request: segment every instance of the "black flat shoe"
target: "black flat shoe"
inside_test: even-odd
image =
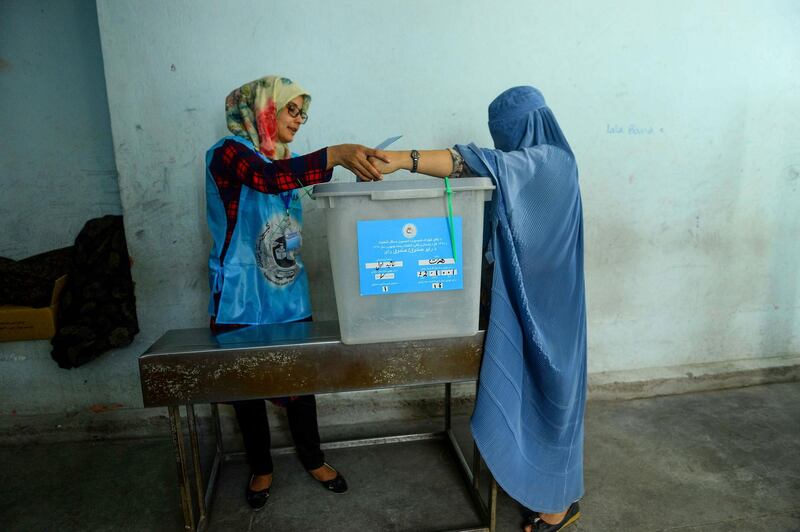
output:
[[[348,487],[345,478],[337,471],[328,464],[327,463],[323,465],[327,465],[336,472],[335,478],[325,481],[321,481],[312,476],[316,480],[324,487],[328,490],[337,493],[343,493],[347,491]]]
[[[570,506],[561,522],[554,524],[550,524],[541,519],[539,513],[535,512],[526,517],[522,527],[531,526],[531,532],[555,532],[564,529],[573,524],[580,518],[580,508],[577,501]]]
[[[246,486],[245,495],[246,500],[251,507],[252,508],[257,511],[264,507],[269,497],[270,487],[257,491],[250,488],[251,483],[255,475],[252,475]]]

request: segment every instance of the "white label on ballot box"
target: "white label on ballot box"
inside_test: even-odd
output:
[[[463,289],[462,262],[462,221],[460,216],[452,218],[457,261],[453,256],[448,217],[358,221],[357,228],[360,292],[360,296],[455,290]]]

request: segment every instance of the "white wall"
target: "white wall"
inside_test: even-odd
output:
[[[113,376],[107,389],[70,397],[68,408],[102,395],[134,407],[139,402],[135,356],[168,328],[206,326],[206,257],[208,246],[204,217],[203,154],[224,133],[223,97],[234,87],[265,74],[280,73],[299,81],[313,94],[311,118],[292,147],[301,153],[339,142],[376,143],[391,134],[405,134],[397,148],[443,147],[459,142],[491,143],[486,126],[486,106],[499,91],[521,83],[541,87],[577,154],[584,198],[591,372],[779,356],[800,353],[798,209],[800,197],[800,7],[795,1],[679,2],[634,1],[563,3],[532,1],[260,2],[98,0],[97,7],[120,188],[134,270],[142,331],[133,347],[92,363],[85,371],[104,371]],[[335,318],[321,213],[309,202],[304,254],[312,276],[315,317]],[[350,179],[339,170],[336,179]]]
[[[800,352],[798,210],[800,202],[800,6],[793,1],[688,2],[583,2],[579,6],[544,2],[260,2],[122,2],[97,1],[122,194],[138,285],[144,335],[148,340],[171,328],[205,324],[205,257],[208,245],[204,224],[202,152],[224,133],[223,98],[236,85],[268,73],[282,73],[302,83],[313,95],[311,119],[299,135],[294,149],[303,153],[331,143],[359,141],[370,145],[393,133],[405,134],[400,147],[436,147],[471,141],[489,144],[485,107],[498,92],[517,83],[541,87],[578,155],[584,197],[591,371],[601,371],[781,355]],[[322,228],[315,227],[307,240],[320,249],[305,253],[312,275],[315,315],[334,317]],[[322,219],[310,204],[309,227]]]
[[[49,250],[71,245],[86,221],[97,216],[122,213],[118,188],[95,3],[90,0],[3,0],[0,4],[0,186],[0,256],[18,259]],[[64,371],[51,358],[49,341],[0,343],[0,422],[16,414],[62,412],[110,403],[140,404],[135,368],[135,351],[128,356],[124,351],[113,353],[77,371]]]
[[[83,0],[44,1],[4,0],[0,6],[0,153],[0,229],[0,256],[18,259],[71,244],[88,218],[121,213],[96,15],[93,3]]]

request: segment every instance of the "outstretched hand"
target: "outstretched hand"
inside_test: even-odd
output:
[[[383,154],[387,157],[383,160],[379,160],[371,158],[368,160],[383,174],[389,174],[401,169],[407,169],[403,162],[406,158],[403,157],[404,152],[392,151],[388,151]]]
[[[379,164],[389,163],[389,159],[385,152],[357,144],[343,144],[328,147],[328,169],[339,164],[357,175],[359,181],[373,181],[382,180],[382,176],[381,171],[374,165]]]

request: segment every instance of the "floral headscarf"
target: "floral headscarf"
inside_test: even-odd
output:
[[[302,112],[307,112],[311,98],[305,90],[288,78],[276,76],[267,76],[246,84],[232,91],[226,98],[226,116],[228,129],[235,135],[249,139],[258,150],[269,159],[286,159],[292,155],[288,145],[277,140],[277,115],[287,103],[298,96],[303,96]]]

